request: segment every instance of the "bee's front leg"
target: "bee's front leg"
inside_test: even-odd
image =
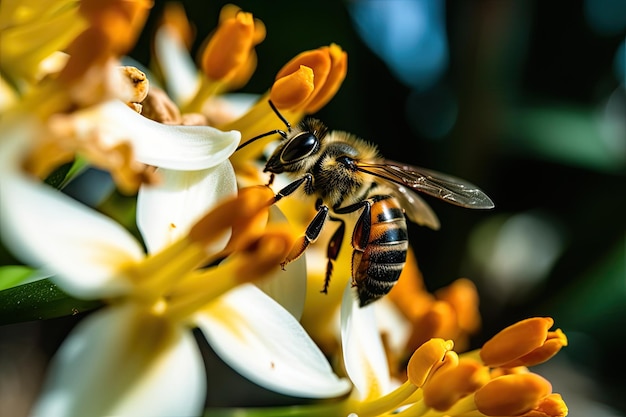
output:
[[[311,243],[316,241],[320,234],[328,216],[329,208],[325,205],[317,203],[318,212],[308,226],[304,234],[296,242],[287,256],[285,260],[280,264],[283,269],[285,265],[299,258],[304,252],[309,245]]]
[[[292,182],[284,187],[275,195],[274,200],[274,204],[283,198],[290,195],[303,185],[305,186],[305,189],[310,189],[312,186],[313,178],[312,174],[308,173],[302,177]]]

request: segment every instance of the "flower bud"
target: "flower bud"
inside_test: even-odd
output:
[[[272,88],[270,95],[270,100],[279,108],[292,108],[303,102],[310,97],[315,88],[313,70],[309,67],[301,65],[299,69],[294,72],[276,80]]]
[[[491,380],[476,392],[474,396],[474,400],[477,408],[480,412],[488,416],[514,416],[523,414],[533,409],[547,396],[552,393],[552,387],[549,381],[538,375],[533,373],[526,373],[524,374],[514,374],[501,376]]]
[[[459,362],[458,366],[443,370],[438,370],[427,382],[424,386],[424,400],[427,406],[436,410],[441,411],[447,410],[451,407],[460,399],[476,391],[490,380],[489,372],[488,368],[473,360],[463,360]]]
[[[554,322],[552,318],[546,317],[536,317],[523,320],[502,330],[491,339],[484,344],[480,352],[480,357],[486,365],[493,367],[531,366],[544,362],[556,354],[562,347],[567,345],[567,340],[563,332],[559,329],[553,332],[548,331]]]
[[[419,347],[413,354],[410,359],[407,368],[407,377],[413,384],[419,387],[423,386],[430,374],[440,366],[441,366],[449,352],[451,352],[454,344],[452,340],[446,340],[438,338],[433,338]]]
[[[299,54],[282,67],[275,77],[277,81],[299,71],[302,66],[310,68],[313,72],[314,90],[304,101],[286,109],[276,106],[280,109],[297,111],[309,114],[315,113],[329,101],[336,93],[345,78],[347,71],[347,54],[336,43],[331,45],[308,51],[303,52]]]
[[[208,42],[201,56],[201,68],[209,79],[229,81],[243,68],[247,68],[254,47],[265,38],[265,26],[251,14],[239,10],[234,15],[230,12],[221,14],[219,26]]]

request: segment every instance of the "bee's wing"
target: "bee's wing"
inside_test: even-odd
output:
[[[439,219],[429,205],[415,192],[410,189],[396,183],[385,182],[385,186],[389,187],[393,189],[393,195],[399,202],[409,220],[419,225],[428,227],[434,230],[438,230],[440,226]]]
[[[450,175],[427,169],[383,159],[380,163],[357,163],[357,169],[388,181],[405,187],[409,189],[422,192],[453,204],[472,209],[489,209],[494,207],[492,200],[476,186],[462,179]]]

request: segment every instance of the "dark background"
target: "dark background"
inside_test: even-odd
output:
[[[439,216],[443,227],[437,232],[411,225],[411,240],[429,289],[434,290],[464,275],[474,280],[480,290],[484,330],[474,339],[477,346],[501,328],[528,316],[552,316],[568,336],[571,344],[539,372],[547,376],[568,403],[571,416],[617,415],[626,408],[622,353],[625,339],[626,306],[626,273],[624,236],[626,144],[623,45],[626,28],[626,1],[493,1],[445,2],[445,33],[450,60],[435,83],[417,90],[398,80],[385,62],[369,49],[356,31],[348,9],[357,2],[240,1],[235,3],[265,22],[267,38],[256,48],[259,59],[257,71],[242,92],[261,93],[268,89],[281,66],[302,51],[337,42],[348,54],[348,76],[335,98],[316,114],[332,129],[347,130],[378,144],[385,157],[459,176],[481,186],[496,203],[493,211],[468,211],[426,197]],[[508,220],[532,220],[535,228],[520,226],[508,235],[511,250],[499,256],[517,258],[515,242],[524,242],[532,253],[509,275],[523,279],[509,284],[485,272],[489,259],[502,242],[498,237]],[[198,30],[194,50],[216,25],[221,2],[185,2],[186,12]],[[522,278],[539,263],[543,241],[551,236],[558,242],[530,283]],[[133,54],[137,60],[148,62],[150,33],[148,29]],[[607,118],[607,103],[611,103],[613,130],[609,146],[603,136]],[[163,4],[158,1],[147,27],[153,25]]]

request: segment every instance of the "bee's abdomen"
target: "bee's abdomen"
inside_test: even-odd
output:
[[[359,238],[363,244],[365,238],[362,234],[367,232],[367,225],[360,222],[355,229],[355,249],[352,260],[354,279],[358,292],[361,306],[366,305],[387,294],[398,280],[405,264],[408,247],[408,235],[406,221],[403,213],[394,198],[386,198],[379,201],[376,197],[371,207],[371,216],[366,246],[357,244]]]

